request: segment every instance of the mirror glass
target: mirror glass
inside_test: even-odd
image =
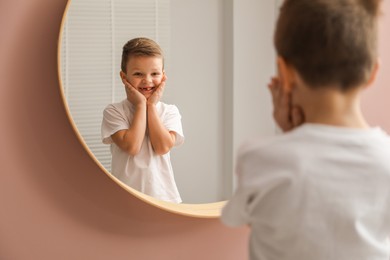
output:
[[[184,145],[171,149],[171,160],[177,186],[184,203],[207,203],[229,199],[234,189],[234,160],[235,152],[241,142],[247,138],[257,135],[267,136],[275,134],[275,128],[272,118],[271,100],[266,86],[270,77],[274,74],[275,62],[272,40],[277,1],[258,1],[242,0],[239,5],[235,0],[72,0],[69,4],[64,18],[59,50],[61,79],[64,97],[74,122],[84,141],[94,155],[110,173],[111,167],[111,158],[110,147],[101,142],[101,126],[103,109],[110,103],[119,102],[126,98],[123,84],[119,77],[122,47],[129,40],[136,37],[147,37],[156,41],[164,51],[165,61],[165,70],[168,78],[162,101],[168,104],[175,104],[180,111],[185,139]]]

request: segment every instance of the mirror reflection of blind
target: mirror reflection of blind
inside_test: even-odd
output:
[[[169,67],[169,48],[170,32],[169,9],[170,0],[72,0],[67,13],[62,34],[60,55],[61,77],[65,95],[72,117],[75,122],[80,133],[89,148],[106,169],[111,170],[111,157],[109,146],[101,143],[101,125],[103,109],[110,103],[122,101],[126,96],[123,85],[120,80],[119,76],[122,48],[127,41],[136,37],[147,37],[157,41],[164,51],[165,57],[165,68]]]

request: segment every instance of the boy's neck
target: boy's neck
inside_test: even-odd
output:
[[[353,128],[369,128],[369,126],[365,120],[360,108],[360,96],[361,88],[350,91],[345,93],[335,88],[314,89],[304,88],[299,89],[293,94],[303,110],[305,117],[305,122],[310,123],[314,123]]]

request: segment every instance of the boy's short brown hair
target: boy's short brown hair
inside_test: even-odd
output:
[[[377,19],[379,11],[380,0],[285,0],[281,8],[275,34],[274,42],[278,55],[285,59],[288,64],[293,66],[308,85],[313,88],[334,85],[343,90],[347,90],[365,83],[369,78],[377,58]]]
[[[122,55],[121,68],[121,69],[125,74],[128,61],[131,57],[137,56],[160,57],[163,59],[163,52],[160,46],[154,41],[148,38],[140,37],[128,41],[123,47]]]

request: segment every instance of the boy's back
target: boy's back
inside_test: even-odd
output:
[[[251,227],[250,253],[252,259],[300,259],[339,259],[353,260],[364,259],[389,259],[390,245],[388,239],[390,232],[390,138],[378,128],[368,129],[355,129],[314,124],[305,124],[287,134],[265,141],[257,141],[243,146],[239,153],[237,170],[240,182],[235,196],[224,209],[222,219],[226,224],[234,226],[248,223]]]
[[[276,260],[292,259],[297,260],[319,260],[324,259],[339,260],[378,259],[389,260],[390,254],[390,138],[378,128],[370,128],[360,108],[360,98],[365,88],[373,83],[378,72],[377,51],[377,22],[379,14],[380,0],[285,0],[280,11],[274,38],[277,54],[278,76],[273,78],[269,86],[273,99],[275,120],[285,133],[266,142],[257,142],[243,147],[237,159],[238,189],[223,211],[222,218],[229,225],[248,224],[251,228],[251,259]]]

